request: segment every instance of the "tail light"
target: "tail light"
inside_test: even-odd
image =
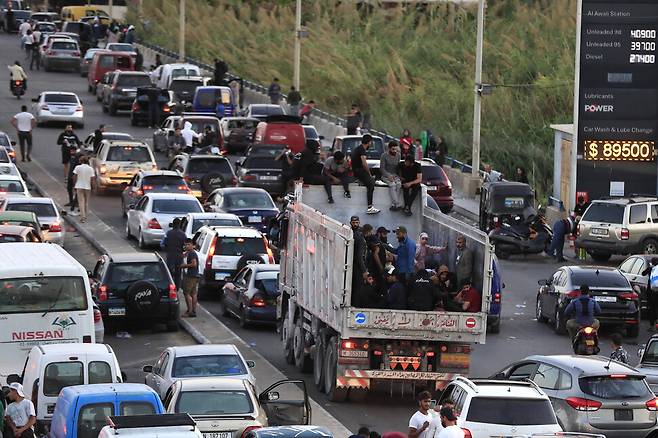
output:
[[[268,257],[268,263],[270,264],[274,264],[274,256],[272,251],[266,238],[264,236],[263,238],[266,250]]]
[[[169,113],[171,110],[172,109],[168,106],[170,105],[164,105],[163,110],[164,113]]]
[[[630,233],[628,229],[624,228],[622,228],[620,234],[620,239],[623,240],[628,240],[630,237]]]
[[[380,350],[374,350],[373,353],[374,356],[382,356],[383,354],[384,353]]]
[[[597,401],[578,397],[570,397],[565,400],[574,410],[580,411],[597,411],[602,405],[602,403]]]
[[[206,264],[205,269],[207,270],[211,270],[212,268],[212,260],[215,254],[216,246],[216,238],[215,238],[209,248],[208,255],[206,259]]]
[[[188,192],[189,194],[190,190],[186,185],[180,185],[177,188],[179,191]]]
[[[463,428],[462,429],[462,430],[464,434],[464,438],[472,438],[472,435],[469,429]]]
[[[645,403],[647,410],[652,411],[658,411],[658,399],[654,398]]]
[[[50,224],[49,229],[50,232],[61,232],[62,230],[61,223],[59,222],[52,222],[54,223]]]
[[[627,292],[619,295],[618,296],[619,298],[623,300],[627,300],[631,301],[638,300],[638,294],[635,292]]]
[[[499,293],[495,293],[494,296],[493,302],[499,304],[501,301],[501,294]]]
[[[250,174],[246,174],[241,177],[241,179],[244,181],[253,181],[257,179],[258,178],[254,175]]]
[[[435,352],[433,351],[427,351],[426,354],[427,357],[433,357],[435,356]]]
[[[49,110],[49,106],[48,105],[44,105],[40,108],[43,110]]]
[[[100,310],[95,308],[94,311],[93,315],[94,319],[94,323],[97,323],[101,321],[102,317]]]
[[[99,287],[98,292],[98,299],[101,301],[107,301],[108,297],[108,289],[107,285],[103,284]]]
[[[143,191],[153,190],[154,188],[154,186],[150,185],[144,185],[142,188]]]
[[[581,293],[580,290],[573,290],[566,293],[567,297],[571,298],[575,298],[579,297]]]
[[[72,53],[72,56],[79,57],[80,57],[80,52],[76,51]]]
[[[82,105],[78,105],[75,110],[76,112],[80,112],[83,111],[83,107]]]
[[[22,81],[18,80],[19,81],[15,81],[15,85],[18,86],[20,86]]]
[[[369,346],[368,341],[360,342],[357,340],[350,339],[346,339],[346,340],[341,341],[341,349],[346,350],[350,350],[361,349],[368,350]]]
[[[168,287],[168,297],[173,300],[177,299],[177,289],[175,284],[171,283],[170,283]]]
[[[131,110],[132,111],[134,112],[139,111],[140,107],[138,103],[136,102],[135,101],[132,105]]]
[[[135,189],[135,194],[138,196],[142,196],[144,193],[142,189],[137,189],[136,191]]]
[[[101,166],[100,166],[99,170],[101,174],[103,174],[107,173],[107,167],[103,165]]]
[[[594,331],[595,330],[591,327],[585,327],[584,329],[584,333],[589,335],[593,333]]]
[[[266,303],[263,297],[259,294],[255,294],[249,301],[249,305],[255,307],[265,307]]]
[[[233,186],[237,186],[238,182],[236,175],[235,177],[234,175],[231,179],[231,185]]]
[[[16,158],[16,152],[12,150],[13,151],[8,151],[7,153],[10,158]]]
[[[245,428],[241,436],[241,438],[245,438],[250,431],[263,427],[261,426],[249,426]]]
[[[152,218],[153,219],[149,220],[147,225],[149,229],[163,229],[157,220],[158,219]]]

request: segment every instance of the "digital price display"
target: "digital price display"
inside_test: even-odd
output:
[[[654,151],[655,143],[646,141],[637,142],[621,141],[598,141],[586,140],[584,146],[584,159],[589,160],[593,160],[608,161],[612,160],[629,161],[654,161]]]

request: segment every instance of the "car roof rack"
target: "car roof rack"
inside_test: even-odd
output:
[[[473,379],[472,382],[476,384],[496,385],[505,386],[518,386],[531,387],[544,396],[544,394],[540,387],[533,381],[527,378],[521,380],[505,380],[483,379]]]
[[[115,429],[135,428],[156,427],[183,426],[190,426],[194,430],[196,423],[187,413],[178,413],[174,414],[143,415],[123,416],[109,416],[109,426]]]

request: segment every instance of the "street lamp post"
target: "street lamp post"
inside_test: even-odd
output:
[[[293,81],[293,85],[298,92],[300,88],[300,74],[301,52],[301,34],[302,30],[301,25],[301,0],[296,0],[296,21],[295,30],[294,53],[294,64]]]
[[[473,142],[472,143],[472,175],[474,178],[479,176],[480,160],[480,136],[481,126],[482,72],[483,44],[484,26],[485,0],[479,0],[477,22],[476,66],[475,73],[474,98]]]
[[[185,24],[186,19],[185,12],[186,0],[179,0],[179,61],[184,62],[186,57],[185,50],[185,28],[186,22]]]
[[[113,0],[109,0],[108,4],[109,10],[109,14],[110,18],[113,18]]]

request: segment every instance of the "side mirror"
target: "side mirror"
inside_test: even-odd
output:
[[[274,401],[279,400],[280,396],[279,392],[275,391],[272,391],[265,394],[265,401]]]
[[[325,136],[321,135],[319,137],[320,140],[324,140],[325,138]]]
[[[549,284],[549,281],[546,279],[542,279],[538,280],[538,285],[543,286],[545,286]]]
[[[643,355],[646,348],[646,344],[641,344],[638,349],[637,354],[638,358],[641,358]]]
[[[12,141],[14,140],[10,141],[11,146],[16,146],[17,142],[16,144],[16,141]]]
[[[68,214],[69,213],[65,210],[61,210],[60,213],[61,216],[67,216]]]
[[[153,371],[153,366],[151,365],[147,365],[143,367],[143,372],[148,373],[152,373]]]
[[[12,383],[21,383],[22,379],[21,378],[18,374],[11,374],[9,375],[8,375],[6,380],[8,385]]]
[[[135,208],[135,204],[130,204],[129,207],[130,210],[134,210]]]
[[[246,363],[249,368],[254,368],[256,364],[255,365],[255,361],[251,360],[247,360]]]

